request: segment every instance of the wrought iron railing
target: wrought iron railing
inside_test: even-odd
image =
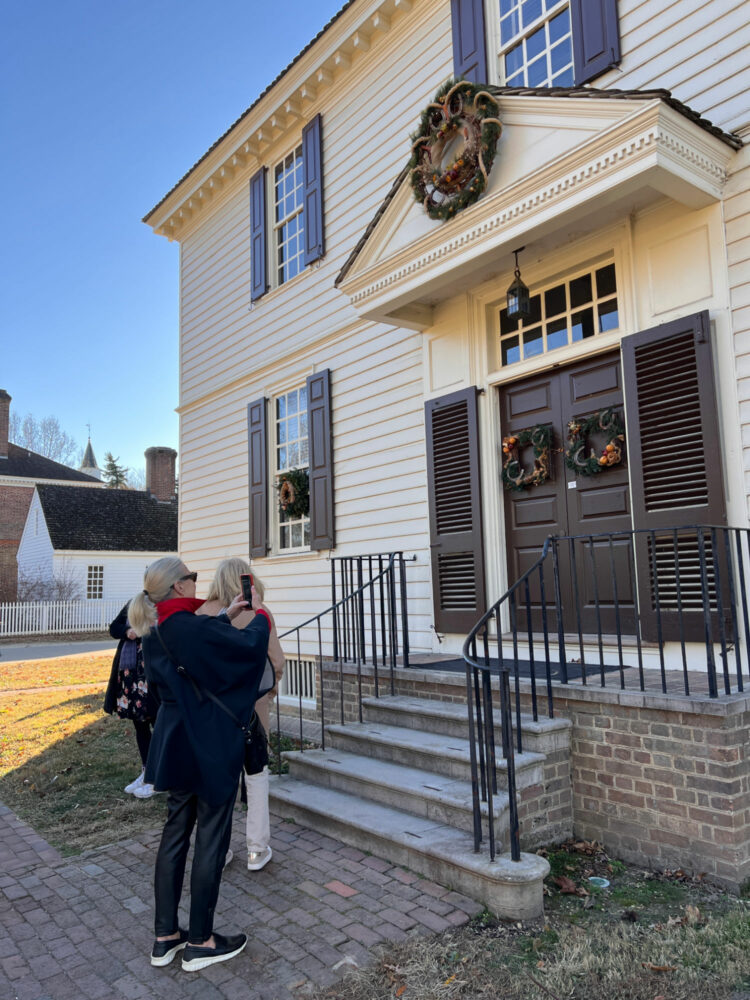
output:
[[[478,621],[464,643],[471,754],[475,850],[483,841],[481,802],[487,802],[489,853],[494,858],[495,836],[492,800],[497,791],[493,686],[497,686],[502,748],[508,774],[511,855],[515,861],[520,857],[518,817],[515,789],[514,752],[523,752],[521,678],[527,678],[532,719],[539,719],[539,686],[543,687],[546,715],[554,717],[554,683],[611,686],[668,692],[671,679],[678,679],[682,694],[695,693],[695,683],[705,684],[710,698],[743,690],[750,673],[750,620],[745,582],[750,578],[750,529],[697,525],[547,538],[539,558]],[[677,671],[669,669],[668,658],[680,664]]]
[[[319,719],[315,719],[315,711],[304,714],[307,706],[303,704],[304,685],[298,684],[299,748],[304,750],[306,720],[321,734],[315,741],[325,750],[326,704],[332,696],[331,684],[325,685],[326,668],[338,670],[337,690],[332,693],[338,704],[341,725],[346,721],[344,668],[354,667],[358,719],[363,722],[363,667],[369,665],[372,669],[373,694],[378,698],[384,678],[390,695],[395,692],[394,674],[399,658],[402,665],[408,665],[408,627],[405,570],[407,560],[401,552],[386,554],[338,558],[332,561],[332,604],[323,611],[279,635],[288,661],[295,658],[298,664],[314,662],[316,670],[316,701],[320,708]],[[276,733],[281,736],[281,705],[276,700]],[[276,764],[281,774],[281,754]],[[289,699],[285,698],[285,708],[289,708]]]

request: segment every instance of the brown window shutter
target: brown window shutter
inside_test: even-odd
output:
[[[628,450],[631,473],[633,528],[654,530],[654,536],[639,533],[635,537],[640,613],[644,638],[657,639],[656,590],[662,612],[662,631],[664,639],[679,639],[677,583],[679,577],[686,640],[703,637],[703,602],[698,533],[689,531],[678,533],[678,561],[675,567],[672,527],[703,525],[719,526],[726,523],[719,429],[708,311],[704,311],[624,338],[622,346]],[[710,534],[706,532],[709,594],[714,585]]]
[[[262,397],[247,405],[248,423],[249,500],[250,557],[255,558],[265,557],[268,549],[268,476],[266,399]]]
[[[477,388],[473,387],[426,402],[425,407],[429,514],[434,614],[436,630],[444,632],[467,633],[486,609],[477,409]]]
[[[310,547],[314,550],[325,550],[335,548],[334,519],[333,462],[330,370],[326,369],[307,378],[307,394],[309,453]]]

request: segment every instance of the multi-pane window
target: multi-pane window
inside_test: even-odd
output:
[[[615,269],[613,262],[593,270],[585,272],[533,295],[530,301],[531,317],[521,320],[508,318],[506,309],[500,310],[500,345],[501,365],[506,366],[600,334],[619,329],[619,315]]]
[[[293,470],[307,470],[309,465],[307,388],[304,386],[288,392],[276,398],[275,415],[275,447],[277,482],[280,482],[283,472]],[[308,514],[291,513],[280,509],[279,514],[279,550],[298,549],[308,547],[310,542],[310,522]]]
[[[303,200],[303,154],[301,145],[276,165],[274,172],[274,219],[277,277],[277,284],[282,284],[298,274],[304,268],[304,223]]]
[[[104,569],[103,565],[89,565],[87,571],[87,586],[86,593],[87,599],[103,599],[103,585]]]
[[[500,65],[502,82],[508,86],[531,87],[572,86],[574,81],[571,24],[568,0],[500,0]]]

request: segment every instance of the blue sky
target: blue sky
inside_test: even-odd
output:
[[[140,220],[343,5],[344,0],[286,0],[282,3],[180,0],[29,0],[5,6],[0,44],[0,126],[5,154],[0,159],[3,200],[3,231],[0,243],[0,386],[10,392],[14,412],[57,416],[63,429],[85,446],[88,422],[99,465],[110,450],[125,466],[144,467],[143,451],[151,445],[177,446],[178,245],[154,235]]]

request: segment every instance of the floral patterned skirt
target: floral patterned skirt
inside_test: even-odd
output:
[[[116,710],[119,717],[136,721],[144,721],[152,717],[148,694],[148,685],[145,674],[140,641],[127,639],[123,644],[118,665],[118,680]]]

